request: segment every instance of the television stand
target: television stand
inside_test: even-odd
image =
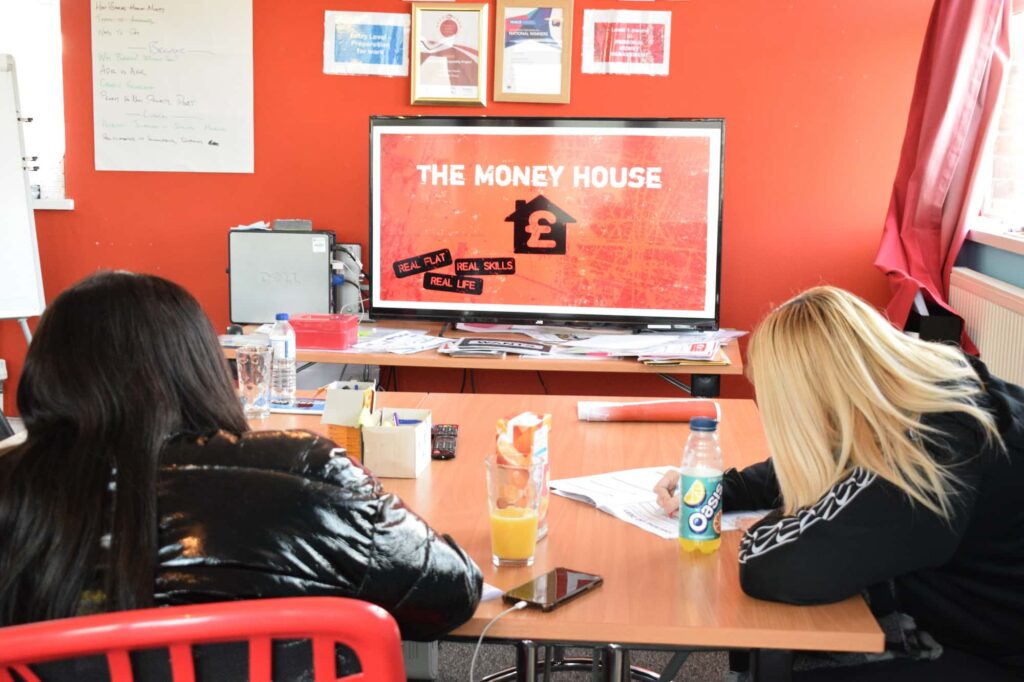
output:
[[[656,375],[697,397],[717,397],[720,393],[720,375],[743,375],[744,366],[736,343],[722,349],[729,361],[729,365],[691,364],[687,365],[647,366],[632,359],[604,358],[593,360],[568,359],[546,356],[523,356],[509,355],[503,358],[449,356],[431,350],[405,355],[390,353],[356,353],[341,351],[297,349],[297,361],[302,362],[377,365],[384,367],[410,367],[542,372],[564,372]],[[377,323],[380,327],[400,329],[420,330],[438,336],[443,324],[439,322],[392,320],[382,320]],[[446,338],[457,338],[469,334],[456,330],[448,330]],[[224,348],[224,354],[230,358],[234,357],[234,349]],[[686,384],[681,379],[690,374],[690,384]],[[503,337],[499,332],[489,336]],[[517,334],[511,338],[522,339]],[[370,328],[376,325],[365,325]]]
[[[662,373],[660,377],[668,383],[682,390],[696,398],[717,398],[720,394],[720,375],[716,374],[693,374],[689,385],[685,383],[674,376]]]

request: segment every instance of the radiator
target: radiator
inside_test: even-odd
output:
[[[1024,385],[1024,289],[1012,285],[963,267],[954,267],[950,281],[950,304],[964,318],[968,334],[979,349],[981,357],[993,375],[1019,385]]]

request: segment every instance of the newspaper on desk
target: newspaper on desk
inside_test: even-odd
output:
[[[551,491],[561,496],[587,503],[619,519],[665,539],[678,539],[678,516],[667,516],[658,505],[654,487],[661,478],[674,467],[662,466],[627,470],[596,475],[556,480],[550,482]],[[722,517],[722,531],[742,530],[765,515],[767,511],[724,513]]]
[[[451,355],[488,356],[503,356],[507,354],[513,354],[531,356],[540,356],[550,354],[551,346],[547,344],[487,337],[465,337],[455,340],[450,340],[439,349],[440,353]]]

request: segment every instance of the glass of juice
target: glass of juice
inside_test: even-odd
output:
[[[539,512],[543,489],[546,462],[540,461],[524,465],[501,463],[497,457],[491,456],[486,459],[492,554],[492,560],[495,566],[532,566],[537,540]]]

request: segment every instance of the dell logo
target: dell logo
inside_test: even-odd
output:
[[[297,272],[274,272],[260,271],[259,276],[260,284],[291,284],[296,285],[301,283]]]

